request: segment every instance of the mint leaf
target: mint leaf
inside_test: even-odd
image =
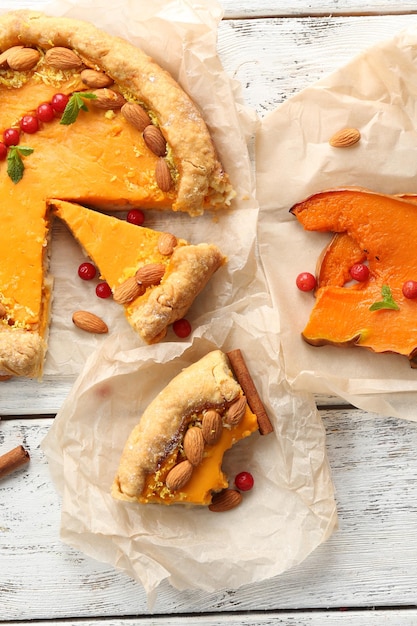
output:
[[[33,152],[32,148],[24,146],[10,146],[8,151],[7,160],[7,173],[14,184],[18,183],[22,179],[24,171],[24,165],[22,155],[25,156],[29,155]]]
[[[399,306],[394,300],[390,289],[388,285],[383,285],[381,291],[382,297],[382,301],[377,301],[372,304],[369,308],[370,311],[374,311],[384,309],[399,310]]]
[[[83,99],[94,99],[97,97],[95,94],[87,92],[74,92],[71,96],[64,110],[63,114],[61,118],[60,123],[65,125],[69,125],[75,122],[81,109],[88,112],[88,108]]]

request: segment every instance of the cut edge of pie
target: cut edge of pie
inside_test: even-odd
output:
[[[268,428],[262,430],[260,421],[251,407],[251,400],[238,380],[228,354],[216,348],[184,369],[167,384],[147,407],[126,441],[111,489],[112,496],[117,500],[144,504],[155,503],[167,505],[178,504],[188,504],[210,506],[214,497],[228,488],[228,480],[221,467],[224,453],[240,440],[259,430],[262,435],[273,431],[268,417]]]

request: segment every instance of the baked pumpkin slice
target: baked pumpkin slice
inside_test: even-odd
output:
[[[210,133],[198,109],[174,79],[142,51],[123,40],[96,29],[92,24],[78,20],[50,17],[38,12],[24,10],[7,13],[0,17],[0,137],[0,205],[3,219],[0,231],[0,375],[40,377],[47,345],[48,317],[51,288],[46,277],[47,272],[49,228],[48,198],[56,198],[106,210],[115,210],[136,207],[186,212],[193,217],[207,210],[221,210],[230,205],[234,192],[218,158]]]
[[[197,296],[204,288],[212,276],[225,262],[225,258],[216,245],[204,243],[193,245],[168,233],[137,226],[117,217],[94,211],[74,203],[58,200],[50,200],[48,204],[52,212],[64,222],[83,249],[99,269],[101,275],[112,289],[114,299],[124,307],[127,320],[146,343],[156,343],[166,336],[168,326],[185,315]]]
[[[385,195],[361,188],[348,188],[320,192],[295,205],[291,210],[306,230],[335,233],[335,238],[325,254],[326,261],[319,286],[315,293],[315,303],[302,335],[306,342],[315,346],[330,344],[337,346],[357,346],[367,348],[378,353],[391,352],[406,356],[412,367],[416,367],[417,343],[417,299],[404,296],[403,287],[406,282],[417,280],[417,254],[413,236],[417,228],[417,214],[414,198]],[[362,282],[345,283],[345,275],[353,260],[366,263],[369,270],[369,277]]]
[[[220,350],[213,350],[183,370],[169,382],[147,407],[126,441],[111,491],[115,499],[144,504],[153,503],[168,505],[177,504],[189,504],[216,507],[212,510],[226,510],[231,504],[235,506],[241,499],[235,490],[228,491],[228,480],[221,468],[224,453],[240,440],[259,430],[263,435],[272,432],[272,425],[252,384],[248,389],[248,372],[240,350],[225,354]],[[242,384],[238,381],[236,371],[241,371],[242,363],[245,373],[242,378]],[[238,362],[235,370],[231,364]],[[216,500],[220,495],[224,500]]]

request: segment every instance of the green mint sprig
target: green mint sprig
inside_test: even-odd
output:
[[[96,99],[97,97],[95,94],[87,92],[74,92],[71,96],[65,108],[62,116],[60,122],[60,124],[68,125],[73,124],[76,120],[80,111],[82,110],[87,111],[89,110],[84,100],[87,99]]]
[[[383,285],[381,290],[382,296],[382,300],[374,302],[369,308],[370,311],[375,311],[383,309],[399,310],[400,308],[393,298],[390,288],[386,285]]]
[[[23,161],[22,156],[27,156],[33,153],[34,149],[26,146],[10,146],[8,150],[7,161],[7,173],[14,184],[18,183],[22,179],[24,171],[24,165]]]

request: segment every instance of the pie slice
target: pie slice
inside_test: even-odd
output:
[[[184,316],[198,294],[202,291],[213,274],[226,260],[215,244],[191,245],[169,233],[157,231],[130,223],[119,218],[94,211],[74,203],[50,199],[49,205],[53,213],[63,221],[88,255],[99,269],[101,275],[111,287],[114,299],[125,307],[125,314],[131,325],[147,343],[155,343],[164,337],[170,324]]]
[[[221,210],[230,205],[234,192],[217,156],[210,133],[198,109],[172,77],[144,53],[124,40],[110,36],[86,22],[64,18],[49,17],[41,13],[22,10],[0,16],[0,138],[0,205],[2,216],[0,235],[0,375],[40,377],[46,349],[51,286],[46,278],[47,271],[49,230],[48,199],[55,198],[106,210],[115,210],[136,207],[187,212],[191,216],[201,215],[205,210]]]
[[[251,389],[249,393],[244,393],[243,380],[241,385],[231,364],[231,356],[241,364],[245,362],[239,350],[226,354],[220,350],[214,350],[181,371],[155,398],[144,411],[138,424],[132,431],[126,442],[112,487],[112,497],[122,500],[142,503],[211,505],[214,498],[228,488],[228,480],[221,468],[224,453],[237,442],[260,429],[261,434],[270,433],[272,428],[257,394]],[[247,373],[243,378],[248,382]]]

